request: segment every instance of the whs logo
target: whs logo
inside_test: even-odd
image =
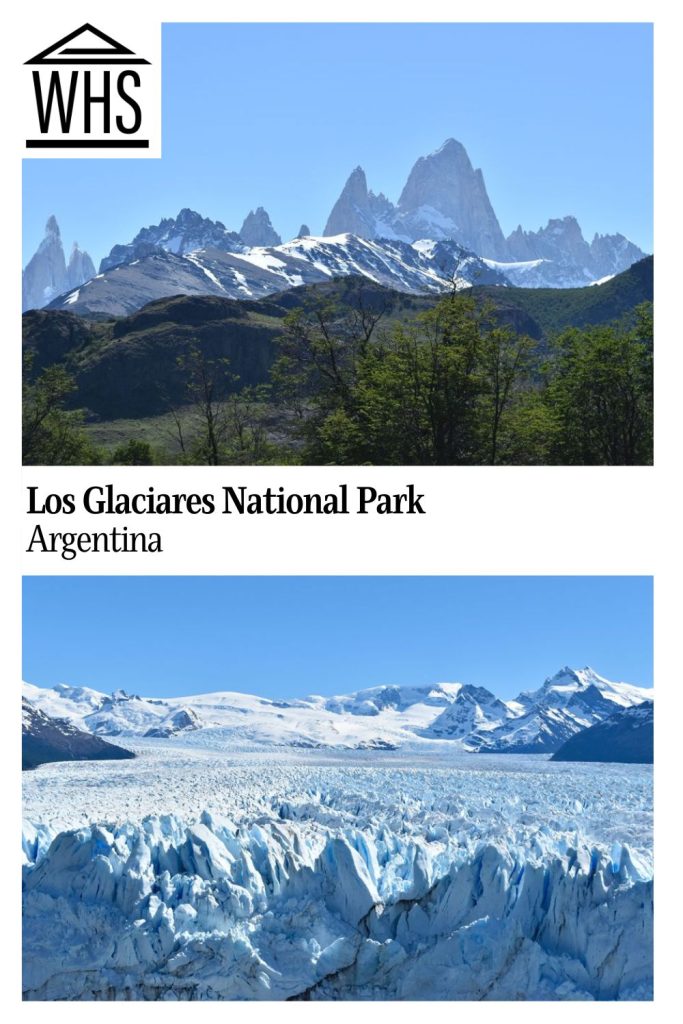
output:
[[[32,127],[25,143],[28,156],[56,156],[67,150],[69,156],[81,155],[75,151],[84,150],[88,156],[161,155],[150,150],[160,148],[160,114],[158,98],[158,76],[150,61],[87,22],[24,63],[30,73],[29,106]]]

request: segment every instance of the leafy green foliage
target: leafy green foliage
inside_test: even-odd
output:
[[[90,442],[82,429],[83,415],[80,411],[67,411],[64,407],[67,400],[76,387],[73,379],[61,365],[53,365],[43,370],[35,379],[31,379],[32,359],[30,354],[24,358],[24,371],[22,417],[22,456],[24,465],[72,465],[95,464],[101,462],[101,454]]]
[[[273,375],[282,401],[296,399],[296,427],[304,443],[305,458],[312,463],[459,464],[497,461],[501,435],[506,416],[521,381],[527,377],[534,342],[497,323],[492,307],[462,293],[454,293],[406,323],[396,322],[371,344],[382,315],[348,317],[328,308],[309,314],[299,310],[289,318],[283,342],[283,356],[274,364]]]
[[[634,465],[651,462],[653,438],[652,433],[653,414],[652,369],[653,347],[652,310],[650,304],[643,304],[636,310],[636,323],[632,326],[601,326],[580,330],[573,328],[558,336],[554,345],[555,356],[545,394],[545,402],[557,418],[557,434],[553,447],[554,461],[569,464]]]
[[[473,465],[516,464],[644,464],[652,459],[652,308],[645,303],[625,323],[567,330],[556,339],[547,355],[535,341],[498,322],[494,307],[465,292],[444,297],[435,307],[405,323],[394,322],[387,331],[376,331],[381,315],[365,322],[329,306],[308,311],[296,310],[288,319],[282,341],[282,355],[273,366],[277,398],[292,407],[291,434],[300,445],[302,462],[313,464]]]
[[[125,443],[118,446],[114,451],[110,460],[112,464],[117,465],[136,466],[153,465],[155,461],[153,449],[149,443],[138,439],[131,439]]]
[[[186,383],[188,402],[181,410],[172,409],[180,462],[193,465],[260,464],[269,462],[274,450],[268,439],[262,412],[267,396],[267,388],[246,386],[237,391],[239,377],[231,372],[229,360],[225,358],[210,358],[198,345],[193,344],[185,355],[177,358]]]

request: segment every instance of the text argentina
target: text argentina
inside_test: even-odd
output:
[[[63,560],[73,560],[78,554],[89,553],[155,553],[162,552],[161,537],[159,533],[153,532],[148,533],[131,531],[126,526],[100,532],[45,532],[39,524],[33,531],[29,544],[26,549],[27,553],[37,552],[59,554]]]

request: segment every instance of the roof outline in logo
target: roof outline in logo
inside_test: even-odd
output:
[[[103,64],[150,65],[149,61],[135,56],[134,52],[89,23],[84,23],[80,27],[25,62],[26,65],[63,64]],[[70,47],[66,45],[85,32],[90,32],[106,43],[107,47]]]

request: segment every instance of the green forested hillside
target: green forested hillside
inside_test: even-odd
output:
[[[541,335],[548,337],[571,326],[576,327],[611,322],[630,312],[640,303],[653,300],[653,257],[649,256],[635,264],[627,270],[601,285],[569,289],[547,289],[515,288],[500,290],[485,286],[473,291],[495,302],[500,301],[500,293],[504,293],[505,301],[527,314],[535,323]]]
[[[571,366],[594,384],[603,377],[601,405],[617,420],[614,402],[619,387],[632,387],[627,351],[615,351],[630,336],[643,352],[643,304],[652,298],[652,258],[599,286],[566,290],[477,287],[440,298],[403,294],[355,277],[290,290],[260,301],[238,301],[209,296],[176,296],[151,303],[131,316],[112,319],[83,317],[63,311],[38,310],[24,314],[25,406],[33,412],[27,461],[60,461],[58,443],[35,447],[35,427],[47,402],[68,415],[70,428],[89,441],[85,448],[62,439],[63,461],[126,460],[370,462],[411,463],[590,461],[648,461],[649,443],[615,436],[591,448],[589,424],[577,427],[572,451],[558,444],[564,414],[557,377]],[[237,450],[213,437],[207,449],[195,441],[213,405],[222,410],[222,434],[241,438]],[[419,378],[426,389],[410,410],[406,387]],[[493,401],[493,439],[480,421],[489,401]],[[435,395],[427,378],[436,373],[442,393]],[[257,455],[244,438],[260,438]],[[414,432],[407,440],[406,416],[412,419]],[[444,414],[447,425],[426,421]],[[393,416],[398,433],[388,437]],[[444,442],[441,430],[458,438]],[[651,386],[639,379],[639,393]]]

